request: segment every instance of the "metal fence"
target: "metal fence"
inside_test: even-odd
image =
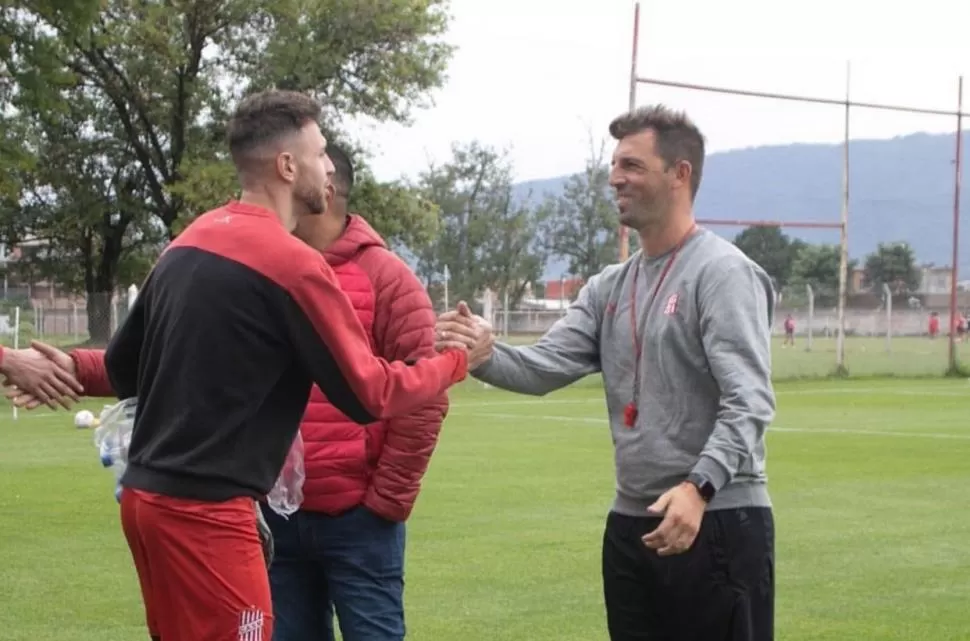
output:
[[[848,307],[845,311],[844,362],[851,376],[938,376],[946,370],[948,363],[948,339],[951,333],[945,308],[939,312],[939,332],[934,336],[930,335],[931,308],[913,308],[887,297],[875,297],[875,307]],[[79,345],[98,347],[106,344],[127,313],[130,294],[115,293],[92,299],[72,301],[62,300],[7,301],[0,303],[0,344],[9,347],[25,347],[35,338],[64,348]],[[837,344],[838,309],[828,302],[831,295],[801,296],[785,290],[775,310],[773,357],[775,379],[823,377],[835,372],[839,363]],[[497,334],[510,343],[521,344],[535,341],[566,313],[566,309],[506,311],[497,305],[485,312]],[[970,344],[963,335],[956,334],[956,347],[960,362],[970,362]],[[794,335],[790,341],[785,339],[784,319],[790,315],[794,323]],[[961,292],[959,300],[965,315],[970,311],[970,292]]]
[[[0,344],[9,347],[25,347],[34,339],[60,346],[84,345],[91,346],[104,346],[127,313],[128,303],[126,296],[108,293],[92,296],[85,299],[56,299],[8,300],[0,304]]]
[[[844,365],[849,376],[940,376],[947,370],[949,361],[948,339],[951,333],[946,313],[939,314],[939,331],[933,336],[930,331],[931,310],[900,308],[845,309]],[[838,308],[809,306],[789,307],[778,305],[773,326],[773,375],[776,380],[825,377],[836,373],[839,365],[837,340]],[[564,315],[565,311],[505,311],[500,309],[494,311],[491,321],[496,331],[508,342],[515,344],[527,344],[535,341]],[[959,361],[966,363],[970,358],[970,343],[965,340],[966,334],[954,333]],[[793,319],[795,330],[792,339],[786,341],[784,322],[789,314]]]

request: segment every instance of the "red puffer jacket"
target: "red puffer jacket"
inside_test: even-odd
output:
[[[328,402],[315,385],[300,429],[304,440],[307,478],[304,487],[303,509],[337,515],[362,503],[377,514],[393,521],[405,521],[411,513],[448,409],[447,397],[408,416],[364,427],[353,423]],[[409,267],[387,248],[382,238],[360,216],[351,216],[344,234],[325,251],[325,256],[357,311],[362,324],[371,336],[374,352],[388,360],[415,360],[433,355],[435,315],[427,293]]]
[[[447,396],[442,395],[437,402],[407,416],[365,426],[355,424],[329,403],[318,387],[314,385],[301,427],[305,448],[306,477],[303,510],[337,515],[361,504],[388,520],[405,521],[411,513],[448,409]],[[408,266],[387,248],[382,238],[360,216],[351,216],[343,234],[324,254],[357,312],[362,324],[370,335],[374,352],[388,360],[415,360],[433,355],[435,315],[428,295]],[[71,355],[76,365],[78,377],[88,396],[113,396],[104,367],[102,350],[74,350]]]

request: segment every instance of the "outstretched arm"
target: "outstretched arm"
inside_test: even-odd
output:
[[[345,293],[341,290],[332,269],[320,258],[319,263],[308,267],[295,284],[288,289],[290,302],[282,311],[291,340],[302,363],[331,403],[353,421],[363,424],[406,414],[416,408],[434,401],[450,386],[464,379],[469,365],[468,354],[464,349],[452,349],[414,363],[390,362],[373,354],[370,341]]]
[[[565,316],[556,322],[536,344],[528,346],[514,346],[496,343],[491,358],[471,373],[475,378],[499,388],[519,393],[541,396],[566,386],[588,375],[600,371],[599,342],[602,314],[596,289],[599,276],[591,279],[581,290],[576,300],[569,308]],[[439,319],[438,330],[446,340],[451,332],[462,334],[466,329],[456,319],[458,312],[450,312]]]

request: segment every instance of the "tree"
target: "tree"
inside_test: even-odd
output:
[[[877,291],[881,290],[884,284],[889,286],[892,294],[903,294],[918,291],[920,283],[920,273],[917,267],[914,251],[907,242],[898,242],[888,244],[880,243],[875,251],[866,257],[864,267],[864,278],[866,286],[873,288]]]
[[[796,256],[804,243],[798,240],[793,240],[781,231],[780,227],[774,226],[753,226],[745,229],[735,237],[734,244],[750,258],[760,265],[775,281],[778,287],[783,287],[788,284],[791,277],[793,264]]]
[[[427,104],[427,92],[441,84],[453,48],[439,40],[447,27],[446,0],[396,0],[392,2],[360,2],[356,0],[144,0],[84,0],[70,3],[24,0],[15,9],[6,3],[0,13],[0,119],[16,119],[33,145],[22,148],[33,162],[48,160],[40,155],[44,145],[61,145],[71,138],[96,147],[107,139],[120,143],[98,157],[104,167],[97,179],[124,174],[128,196],[115,200],[111,221],[128,220],[123,229],[162,230],[171,239],[195,216],[236,194],[235,178],[224,145],[225,121],[242,93],[272,86],[307,91],[326,99],[328,129],[338,132],[346,118],[360,116],[407,123],[412,109]],[[428,236],[435,213],[402,185],[391,185],[385,195],[373,180],[362,190],[371,205],[392,207],[406,214],[393,233],[402,238]],[[28,233],[34,226],[22,205],[25,186],[5,178],[0,181],[0,203],[6,202],[4,227]],[[118,235],[117,226],[88,225],[94,246],[100,246],[106,274],[117,276],[123,257],[120,245],[102,234]],[[64,196],[94,177],[72,162],[50,186],[34,182],[32,189]],[[50,251],[67,257],[77,250],[78,239],[37,229],[50,237]],[[92,286],[108,293],[117,283],[110,278]],[[6,150],[8,137],[0,133],[0,149]],[[380,219],[385,212],[368,211],[368,216]],[[29,163],[17,160],[17,169],[25,170]],[[4,173],[10,161],[2,159],[0,173]],[[413,222],[417,231],[403,228]],[[66,205],[57,205],[69,217]]]
[[[609,167],[605,160],[605,145],[601,144],[598,150],[592,147],[583,172],[568,178],[561,196],[549,199],[545,204],[546,218],[542,231],[551,254],[568,258],[570,272],[587,280],[618,259],[618,222],[617,211],[609,192]]]
[[[487,235],[480,248],[483,259],[482,280],[486,286],[496,291],[507,293],[508,304],[512,308],[517,306],[529,284],[539,282],[546,264],[548,255],[538,238],[538,231],[543,222],[544,212],[531,209],[527,205],[513,202],[511,181],[501,186],[502,196],[491,216],[493,233]]]
[[[373,228],[392,246],[411,248],[420,247],[433,240],[438,230],[438,222],[439,210],[436,204],[426,198],[419,187],[402,182],[378,182],[366,167],[362,171],[358,170],[356,184],[351,194],[349,205],[350,210],[362,214]]]
[[[443,165],[433,166],[420,177],[426,198],[436,204],[441,214],[437,239],[418,249],[418,272],[428,285],[448,272],[450,293],[456,301],[460,298],[472,302],[484,287],[509,293],[510,305],[514,306],[521,297],[527,283],[540,279],[546,256],[536,238],[542,214],[515,200],[512,195],[513,177],[512,168],[506,156],[476,142],[453,145],[452,159]]]
[[[136,282],[142,280],[163,238],[160,227],[141,226],[148,220],[141,214],[141,204],[147,196],[141,171],[126,162],[130,152],[125,141],[97,132],[77,133],[91,120],[95,103],[87,92],[78,91],[72,100],[57,110],[12,113],[5,118],[4,126],[17,133],[20,142],[18,162],[8,163],[8,169],[18,186],[17,194],[0,203],[0,230],[8,242],[33,241],[34,250],[26,261],[19,261],[12,267],[21,277],[49,279],[70,291],[88,292],[88,327],[93,340],[105,342],[111,330],[111,294],[119,277]]]
[[[838,294],[840,256],[840,249],[839,245],[827,244],[811,245],[807,244],[800,248],[793,262],[790,285],[802,287],[808,284],[814,289],[817,304],[832,305],[837,304]],[[855,269],[856,261],[850,260],[847,267],[849,274]]]

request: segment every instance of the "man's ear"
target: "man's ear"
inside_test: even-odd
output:
[[[296,165],[295,160],[291,154],[287,152],[283,152],[276,156],[276,170],[281,179],[288,183],[296,182]]]
[[[691,163],[685,160],[680,160],[675,166],[675,174],[678,179],[688,186],[690,185],[693,169]]]

